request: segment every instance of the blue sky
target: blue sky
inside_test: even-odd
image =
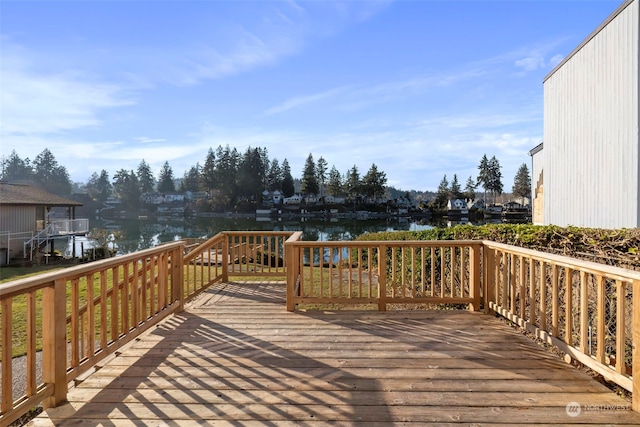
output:
[[[355,164],[363,176],[373,163],[387,175],[388,184],[404,190],[435,190],[445,173],[450,180],[455,173],[463,186],[469,176],[475,177],[481,155],[496,156],[502,165],[504,189],[510,192],[517,167],[530,163],[528,151],[543,140],[543,77],[621,4],[621,0],[577,1],[183,1],[0,1],[0,156],[7,156],[13,150],[30,160],[47,147],[75,181],[85,182],[93,171],[135,169],[143,158],[157,173],[167,160],[178,177],[198,162],[203,165],[208,149],[227,144],[243,152],[249,147],[266,147],[271,159],[288,160],[295,178],[301,176],[306,156],[321,157],[344,174]]]

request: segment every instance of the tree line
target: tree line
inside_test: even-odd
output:
[[[488,202],[487,193],[490,197],[492,203],[495,203],[497,196],[503,193],[503,187],[501,167],[500,163],[494,155],[489,160],[485,153],[478,164],[478,177],[469,176],[467,180],[464,188],[462,188],[455,173],[450,183],[446,174],[445,174],[438,187],[436,197],[434,203],[436,208],[445,208],[449,199],[463,199],[469,201],[476,200],[477,196],[476,191],[480,186],[484,191],[483,201]],[[529,170],[525,162],[519,168],[515,176],[512,191],[513,197],[526,198],[531,198],[531,184]]]
[[[143,158],[135,170],[118,169],[111,179],[107,170],[95,171],[81,189],[97,202],[104,202],[113,195],[130,207],[139,206],[141,195],[156,191],[163,194],[178,192],[205,192],[208,196],[201,208],[212,211],[240,208],[243,203],[260,201],[263,190],[278,191],[285,197],[291,197],[297,191],[306,196],[341,196],[355,198],[379,198],[385,194],[387,181],[386,175],[374,163],[363,177],[356,164],[342,175],[334,165],[329,169],[327,161],[321,156],[316,162],[311,154],[307,157],[300,179],[294,179],[286,157],[281,163],[277,158],[270,159],[266,148],[249,148],[243,153],[227,145],[214,150],[210,147],[202,164],[198,163],[187,170],[182,177],[176,177],[168,161],[164,163],[156,179],[148,163]],[[58,195],[70,197],[74,186],[65,167],[58,164],[50,150],[46,149],[32,162],[29,158],[21,159],[14,149],[9,156],[2,159],[2,173],[0,177],[3,181],[30,183]]]
[[[241,209],[243,204],[259,201],[264,190],[279,191],[286,198],[298,192],[306,196],[329,196],[349,198],[356,203],[401,193],[398,189],[387,187],[387,175],[373,163],[363,176],[356,164],[343,174],[335,166],[329,167],[323,156],[314,161],[312,153],[307,156],[300,179],[293,177],[290,166],[286,158],[281,162],[276,158],[270,159],[266,148],[249,148],[243,153],[228,146],[209,149],[202,164],[198,163],[185,171],[182,177],[176,177],[169,163],[165,162],[156,178],[147,162],[143,158],[135,170],[118,169],[111,179],[106,169],[93,173],[86,183],[75,186],[77,190],[85,192],[95,201],[103,203],[110,197],[115,196],[128,206],[137,208],[142,194],[156,191],[163,194],[178,192],[204,192],[208,195],[200,209],[214,211],[232,209]],[[58,163],[50,149],[44,149],[32,162],[29,158],[21,159],[14,149],[9,156],[2,159],[0,179],[4,181],[30,183],[54,194],[70,197],[74,188],[66,168]],[[485,153],[479,163],[477,177],[469,176],[463,189],[455,173],[450,183],[445,173],[432,204],[437,208],[444,208],[449,199],[475,200],[478,187],[484,190],[484,200],[487,201],[487,193],[494,201],[503,191],[501,167],[495,155],[489,159]],[[531,187],[528,167],[523,162],[515,177],[512,192],[515,197],[530,197]]]

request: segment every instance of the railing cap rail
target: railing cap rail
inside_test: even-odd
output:
[[[617,280],[628,281],[640,280],[640,271],[623,268],[575,258],[567,256],[554,254],[486,240],[481,241],[485,247],[503,250],[519,255],[527,256],[540,261],[550,262],[559,266],[582,270],[597,275],[603,275]]]
[[[218,234],[233,236],[254,236],[258,235],[273,236],[288,236],[294,233],[293,231],[264,231],[258,230],[256,231],[224,231]]]
[[[106,269],[130,261],[153,255],[160,252],[164,252],[184,246],[184,242],[180,241],[176,241],[155,247],[124,255],[110,258],[76,266],[70,267],[16,280],[6,283],[0,285],[0,297],[5,297],[35,290],[49,285],[59,279],[67,279],[81,276],[85,274]]]
[[[463,246],[482,246],[483,242],[480,240],[388,240],[358,241],[292,241],[290,240],[286,243],[298,246],[317,246],[332,247],[330,246],[341,247],[349,246],[356,247],[368,247],[373,246],[377,247],[382,246],[421,246],[444,247],[449,247],[454,246],[458,247]]]

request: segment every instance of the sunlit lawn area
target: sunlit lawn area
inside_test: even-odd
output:
[[[21,267],[5,266],[0,268],[0,284],[19,279],[25,277],[27,277],[43,273],[43,272],[48,271],[64,268],[58,265],[41,265],[39,266]]]
[[[25,295],[20,295],[12,298],[12,335],[13,339],[12,352],[13,357],[20,356],[26,354],[27,318],[27,299]],[[28,277],[63,268],[58,265],[45,268],[35,268],[31,267],[21,268],[13,268],[9,278],[4,276],[0,283],[1,284]],[[42,331],[42,289],[35,293],[36,343],[37,349],[41,349]],[[78,279],[76,288],[78,303],[80,307],[86,306],[87,284],[88,277],[84,276]],[[71,281],[67,283],[67,314],[72,312],[72,295],[74,286]],[[93,293],[95,298],[100,295],[100,274],[93,274]],[[106,271],[106,283],[107,289],[112,289],[113,281],[112,269]],[[111,300],[107,299],[107,319],[109,326],[111,312],[110,308]],[[123,280],[123,271],[119,268],[119,281]],[[99,336],[100,325],[96,325],[96,336]],[[96,308],[98,314],[101,308],[99,304]],[[2,314],[2,306],[0,306],[0,318]]]

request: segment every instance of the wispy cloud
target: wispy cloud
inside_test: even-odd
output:
[[[333,98],[348,91],[352,86],[342,86],[340,87],[334,88],[321,92],[313,94],[294,97],[286,100],[280,104],[269,108],[263,113],[267,116],[277,114],[296,108],[328,99]]]
[[[158,142],[165,142],[166,140],[167,139],[156,138],[152,138],[144,137],[145,136],[141,137],[133,138],[137,141],[143,144],[153,143]]]
[[[135,102],[127,91],[121,86],[108,82],[98,81],[78,71],[66,71],[54,73],[39,72],[29,66],[27,58],[12,58],[10,53],[5,52],[0,72],[2,76],[2,90],[0,94],[0,131],[5,134],[21,133],[32,134],[46,134],[88,127],[99,126],[103,123],[100,113],[108,109],[131,105]]]

